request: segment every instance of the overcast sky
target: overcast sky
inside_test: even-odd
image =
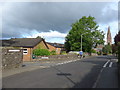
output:
[[[30,37],[30,38],[39,36],[44,37],[47,42],[51,42],[64,43],[65,37],[71,28],[71,24],[75,22],[75,21],[79,19],[83,16],[88,16],[90,15],[96,18],[95,20],[98,24],[100,26],[99,29],[101,29],[106,35],[108,28],[109,25],[111,30],[112,36],[113,39],[118,30],[118,3],[116,2],[75,2],[30,2],[10,2],[8,3],[1,3],[0,6],[1,7],[3,8],[2,16],[2,38],[10,38],[14,37],[19,38],[26,37]]]

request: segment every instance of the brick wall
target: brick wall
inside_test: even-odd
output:
[[[22,49],[27,49],[27,54],[23,54],[23,61],[31,61],[32,59],[33,50],[35,49],[39,49],[39,48],[43,49],[47,49],[47,48],[43,41],[42,41],[33,48],[24,48]]]
[[[48,49],[43,41],[40,42],[40,43],[36,45],[33,49],[38,49],[39,48],[44,49]]]
[[[56,48],[56,54],[60,54],[61,52],[61,48]]]
[[[21,66],[23,61],[23,54],[22,50],[18,49],[16,49],[10,48],[12,49],[8,48],[10,49],[2,48],[2,68],[3,70],[6,69],[16,68]],[[14,50],[20,50],[18,51],[13,51]],[[10,51],[11,49],[12,51]]]
[[[57,53],[55,54],[60,54],[61,52],[61,48],[56,48],[53,46],[49,44],[47,44],[49,48],[50,53],[51,51],[55,51]]]
[[[56,48],[53,46],[49,44],[46,45],[49,47],[49,51],[56,51]]]
[[[23,61],[31,61],[32,59],[32,48],[24,48],[22,49],[27,49],[27,54],[23,54]]]

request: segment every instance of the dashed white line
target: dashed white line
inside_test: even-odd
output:
[[[104,65],[103,67],[106,67],[107,65],[110,61],[109,59]]]
[[[58,63],[55,65],[59,65],[66,64],[72,62],[78,61],[80,59],[78,59],[74,60],[66,61],[62,63]]]
[[[112,67],[113,62],[110,62],[109,67]]]

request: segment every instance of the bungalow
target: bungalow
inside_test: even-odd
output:
[[[40,38],[14,38],[7,40],[2,40],[2,46],[5,47],[11,47],[23,49],[23,61],[31,61],[32,59],[32,52],[33,50],[38,48],[45,49],[49,49],[44,39],[39,37]]]
[[[58,54],[60,54],[63,50],[64,52],[64,44],[57,43],[53,43],[47,42],[47,46],[49,47],[49,51],[55,51],[57,55]]]

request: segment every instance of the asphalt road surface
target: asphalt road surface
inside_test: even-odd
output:
[[[106,56],[96,56],[98,57],[93,57],[80,60],[64,64],[54,66],[48,67],[50,68],[39,69],[31,71],[29,71],[14,75],[6,77],[1,80],[3,80],[2,85],[3,83],[3,88],[117,88],[118,86],[118,79],[117,72],[116,59],[115,61],[114,57]]]

